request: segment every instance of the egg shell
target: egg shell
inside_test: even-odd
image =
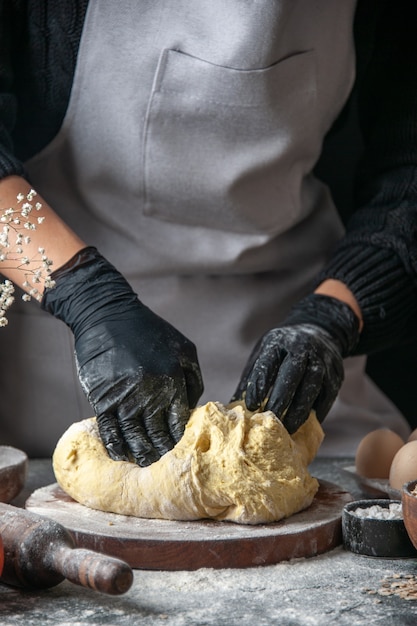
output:
[[[398,490],[402,489],[403,485],[407,482],[417,479],[417,439],[406,443],[403,447],[398,450],[392,462],[389,477],[389,482],[391,487]]]
[[[410,434],[407,440],[408,442],[410,441],[417,440],[417,428],[410,433]]]
[[[368,478],[388,479],[392,462],[396,454],[405,444],[404,440],[395,432],[387,428],[381,428],[369,432],[360,442],[356,451],[355,462],[356,472],[361,476]]]

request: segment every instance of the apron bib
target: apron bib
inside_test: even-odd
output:
[[[105,1],[89,3],[69,105],[61,131],[47,147],[26,164],[32,184],[71,227],[90,245],[95,245],[127,278],[141,300],[196,343],[205,383],[203,401],[212,400],[229,401],[254,343],[265,331],[282,321],[293,303],[309,291],[316,276],[343,230],[327,188],[310,174],[321,151],[322,140],[347,98],[355,76],[352,31],[355,0],[336,3],[332,0],[261,0],[254,2],[211,0],[177,0]],[[5,403],[4,411],[15,418],[2,438],[35,454],[50,454],[60,434],[72,422],[93,414],[79,386],[72,359],[72,338],[65,326],[33,306],[23,305],[12,310],[3,351],[27,341],[30,348],[13,352],[31,357],[17,357],[8,371],[24,378],[27,395]],[[333,430],[329,445],[336,439],[341,415],[355,441],[380,421],[369,404],[368,383],[363,374],[364,359],[351,359],[343,392],[354,389],[343,401],[337,401],[330,422]],[[25,439],[22,423],[34,427]],[[350,451],[343,432],[343,453]],[[355,414],[360,415],[361,429],[354,422]],[[389,419],[398,417],[390,406]]]

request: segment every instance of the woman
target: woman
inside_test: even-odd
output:
[[[156,2],[90,3],[80,0],[62,3],[2,2],[3,56],[2,138],[0,195],[5,207],[32,187],[40,194],[46,219],[28,246],[43,246],[53,261],[55,287],[44,294],[41,307],[68,325],[71,330],[29,305],[14,306],[7,329],[2,330],[2,437],[5,442],[23,447],[34,455],[49,454],[66,424],[92,413],[82,396],[79,380],[98,417],[101,435],[113,459],[132,455],[138,464],[148,465],[175,444],[182,432],[191,407],[206,399],[227,402],[243,370],[235,397],[244,397],[250,409],[266,404],[294,431],[314,407],[322,421],[346,378],[325,425],[331,449],[349,455],[364,432],[385,423],[406,435],[407,423],[365,377],[363,358],[341,362],[350,355],[379,349],[408,335],[416,319],[415,239],[413,189],[405,180],[415,172],[412,136],[406,151],[402,139],[416,98],[407,76],[402,76],[399,111],[388,137],[384,117],[393,115],[389,81],[397,82],[411,44],[409,3],[393,12],[389,3],[368,4],[356,15],[367,22],[366,79],[373,88],[364,103],[373,116],[367,120],[368,140],[362,204],[346,236],[328,189],[312,174],[325,137],[349,98],[355,79],[354,2],[287,0],[249,4],[214,2]],[[386,35],[395,18],[403,31],[400,51]],[[386,49],[389,63],[382,85],[377,62]],[[9,380],[18,373],[26,393],[17,397]],[[23,287],[20,270],[9,268],[3,273]],[[259,337],[264,337],[244,368],[248,355]],[[76,368],[70,357],[75,336]]]

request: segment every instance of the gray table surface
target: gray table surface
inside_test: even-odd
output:
[[[63,625],[130,625],[138,624],[179,626],[188,625],[263,626],[269,625],[290,626],[363,625],[404,626],[417,624],[417,600],[404,599],[392,591],[391,582],[413,580],[415,575],[417,588],[417,562],[413,559],[381,559],[356,555],[339,547],[323,555],[306,559],[297,559],[270,566],[236,569],[184,571],[175,572],[135,570],[134,582],[130,590],[122,596],[112,597],[96,593],[65,581],[53,588],[37,592],[20,590],[0,584],[0,626]],[[333,482],[348,490],[356,500],[365,496],[357,482],[342,469],[352,464],[352,459],[316,459],[312,465],[312,473],[319,478]],[[50,460],[31,460],[25,489],[12,504],[22,507],[28,495],[35,489],[54,482]],[[384,583],[388,584],[389,595],[382,594]]]

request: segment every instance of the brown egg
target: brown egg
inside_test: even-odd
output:
[[[410,433],[410,434],[407,440],[408,442],[411,441],[417,440],[417,428]]]
[[[402,486],[406,483],[417,478],[417,440],[406,443],[396,454],[392,462],[389,477],[389,484],[395,489],[401,490]]]
[[[360,442],[357,449],[355,459],[356,472],[361,476],[368,478],[375,478],[388,479],[392,462],[399,449],[404,446],[404,440],[396,433],[386,428],[382,428],[369,432]]]

